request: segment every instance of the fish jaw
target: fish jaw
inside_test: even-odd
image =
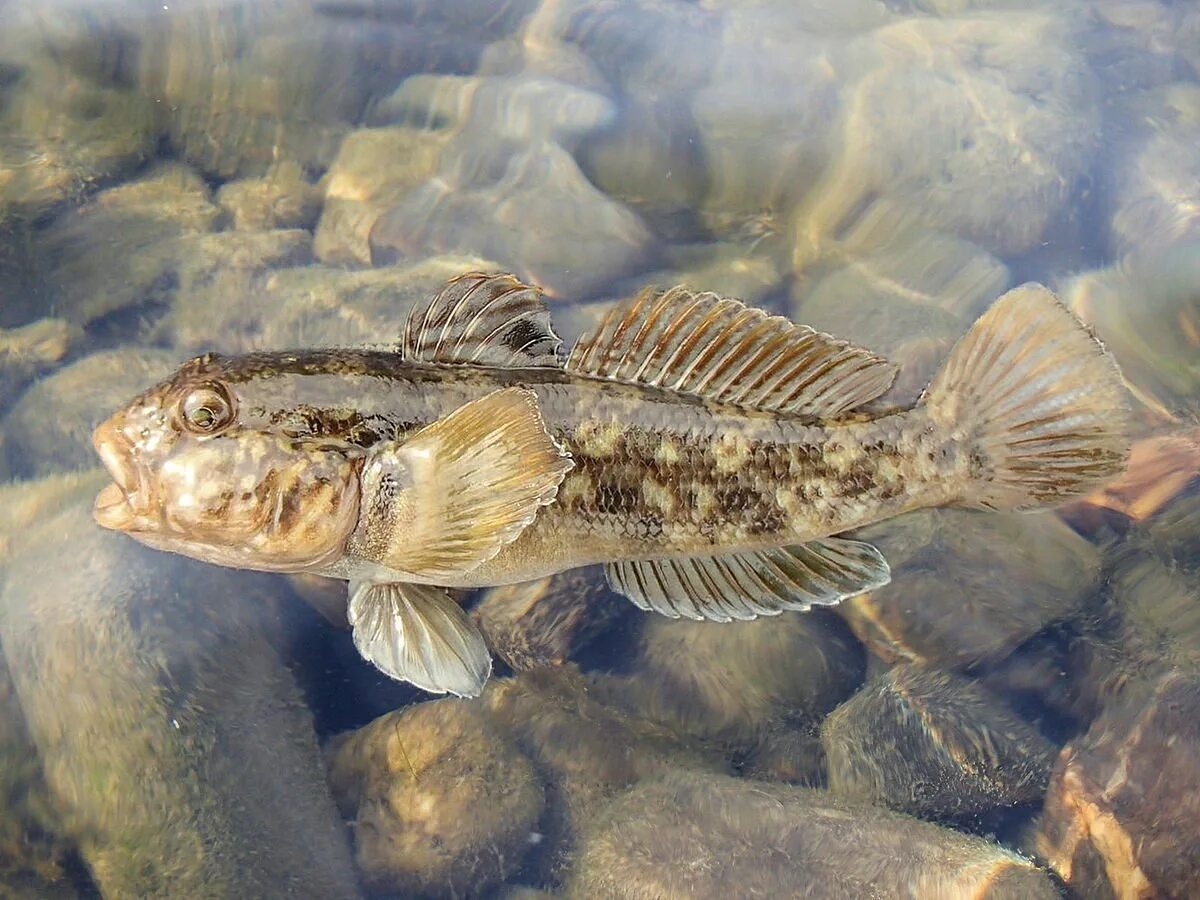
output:
[[[124,432],[122,416],[119,412],[96,427],[92,436],[93,446],[113,481],[99,492],[95,500],[93,512],[95,521],[103,527],[120,532],[132,532],[147,524],[149,510],[144,481],[135,462],[134,449]]]

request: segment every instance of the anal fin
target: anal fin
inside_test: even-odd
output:
[[[848,597],[883,586],[890,581],[890,568],[880,552],[870,544],[837,538],[828,538],[788,547],[726,555],[617,562],[606,565],[605,574],[612,589],[630,598],[638,607],[671,617],[724,622],[836,604]]]
[[[464,611],[444,588],[415,584],[366,582],[352,582],[348,617],[353,630],[353,640],[361,655],[390,677],[409,682],[430,693],[449,693],[465,697],[477,697],[491,672],[491,658],[481,634]]]

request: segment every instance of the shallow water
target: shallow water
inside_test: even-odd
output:
[[[975,0],[618,2],[587,0],[0,3],[0,645],[7,674],[0,681],[0,894],[17,897],[262,897],[1195,896],[1200,886],[1200,158],[1200,6],[1152,0],[1037,2]],[[494,651],[497,672],[479,701],[441,700],[383,677],[358,657],[345,627],[342,584],[220,569],[145,549],[92,523],[90,502],[105,481],[88,438],[97,421],[198,352],[389,343],[400,335],[408,307],[468,269],[507,270],[543,288],[556,328],[568,343],[640,286],[683,284],[743,299],[888,355],[902,367],[888,400],[913,402],[953,343],[996,296],[1028,280],[1048,285],[1099,334],[1120,364],[1134,398],[1138,439],[1125,477],[1056,511],[1019,515],[951,510],[914,514],[867,530],[893,566],[892,585],[829,611],[724,625],[657,619],[609,593],[595,570],[465,597]]]

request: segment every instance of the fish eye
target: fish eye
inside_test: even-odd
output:
[[[186,429],[198,434],[212,435],[233,421],[233,403],[227,392],[218,385],[207,385],[193,390],[184,397],[180,405],[180,416],[182,423]]]

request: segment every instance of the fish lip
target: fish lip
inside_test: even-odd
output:
[[[96,522],[104,527],[121,531],[130,531],[139,517],[139,501],[144,493],[142,479],[133,459],[133,448],[114,419],[110,418],[96,427],[92,436],[93,446],[105,468],[113,479],[112,483],[103,488],[96,497],[93,509],[93,516]]]
[[[119,531],[128,531],[136,517],[128,495],[120,485],[114,482],[102,489],[96,497],[93,509],[93,516],[96,522],[103,527]]]

